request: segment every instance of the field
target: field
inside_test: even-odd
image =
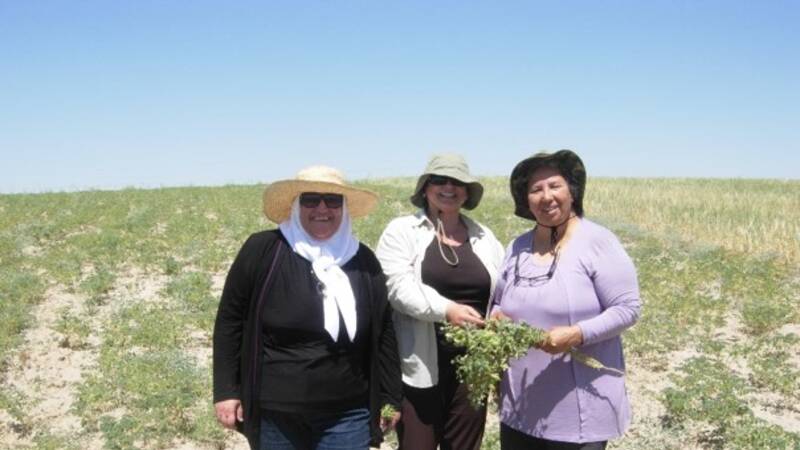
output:
[[[210,392],[211,327],[228,264],[249,233],[274,226],[260,215],[261,186],[226,186],[0,196],[0,448],[63,449],[207,449],[244,448],[242,438],[221,430],[213,419]],[[627,435],[609,446],[615,449],[729,449],[800,449],[800,181],[661,179],[591,179],[587,188],[586,216],[613,229],[637,264],[644,312],[638,325],[624,334],[628,383],[635,420]],[[354,224],[357,236],[372,247],[389,219],[413,210],[408,200],[414,179],[365,180],[359,183],[383,195],[378,211]],[[489,178],[483,203],[470,215],[489,226],[505,244],[531,224],[513,216],[505,179]],[[496,420],[491,423],[483,447],[498,449]]]

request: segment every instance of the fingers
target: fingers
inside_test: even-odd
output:
[[[479,325],[483,325],[484,323],[483,316],[479,313],[474,308],[464,305],[465,315],[466,315],[465,320],[467,322]]]
[[[235,399],[231,399],[218,402],[215,405],[215,414],[218,421],[223,427],[230,429],[234,429],[237,420],[241,422],[243,421],[243,411],[240,400]]]
[[[381,431],[385,433],[385,432],[393,430],[399,422],[401,417],[401,413],[396,411],[391,418],[381,418],[380,423],[380,427]]]
[[[482,315],[478,313],[475,309],[469,306],[456,303],[453,303],[449,308],[447,319],[456,326],[464,326],[468,324],[472,324],[482,326],[484,322]]]
[[[498,309],[494,309],[496,310],[493,310],[490,316],[491,319],[500,320],[505,320],[510,318],[500,310]]]
[[[543,351],[553,354],[568,352],[574,347],[581,344],[582,340],[582,335],[578,326],[561,326],[550,329],[547,334],[545,340],[539,347]]]

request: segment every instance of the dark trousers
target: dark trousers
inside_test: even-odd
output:
[[[415,388],[404,384],[403,389],[405,398],[402,407],[402,418],[397,431],[400,450],[436,450],[438,445],[440,450],[479,450],[483,436],[487,411],[485,405],[476,410],[470,403],[467,395],[468,391],[465,385],[458,383],[452,370],[440,371],[440,381],[438,385],[428,388]]]
[[[516,430],[502,423],[500,424],[500,438],[501,450],[605,450],[607,441],[596,442],[578,443],[555,441],[537,438]]]

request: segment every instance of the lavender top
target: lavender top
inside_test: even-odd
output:
[[[509,246],[493,298],[494,306],[515,321],[521,321],[546,330],[555,326],[578,325],[582,330],[584,342],[579,350],[597,359],[608,367],[624,370],[620,333],[635,323],[640,313],[639,291],[635,267],[616,236],[605,228],[586,219],[581,219],[570,240],[561,251],[553,278],[544,284],[533,286],[523,278],[547,273],[550,263],[542,265],[534,262],[531,252],[532,231],[519,236]],[[630,410],[623,377],[607,371],[592,369],[572,360],[568,354],[552,355],[537,349],[531,349],[525,356],[512,361],[502,380],[501,387],[500,416],[502,422],[515,429],[538,438],[569,442],[605,441],[622,435],[630,423]],[[521,279],[515,281],[515,264],[518,260]]]

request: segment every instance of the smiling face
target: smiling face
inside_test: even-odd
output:
[[[427,210],[430,212],[440,212],[446,214],[458,213],[464,203],[467,199],[467,187],[462,182],[458,187],[448,178],[445,184],[435,184],[429,181],[424,188],[424,192],[427,203]],[[442,176],[437,178],[444,180]],[[442,182],[437,180],[437,183]]]
[[[342,220],[343,205],[335,208],[330,208],[325,201],[320,201],[315,206],[311,207],[300,202],[299,215],[301,224],[305,231],[314,239],[321,241],[326,240],[333,236],[341,224]]]
[[[531,174],[528,180],[528,207],[538,223],[547,226],[557,226],[565,222],[570,216],[572,212],[573,199],[567,182],[557,169],[549,167],[540,167]]]

